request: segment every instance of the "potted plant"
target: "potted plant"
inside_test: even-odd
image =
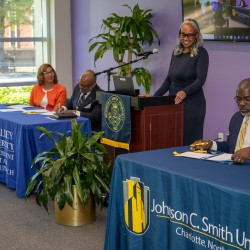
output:
[[[129,8],[132,16],[120,16],[115,13],[113,13],[107,18],[103,20],[102,27],[104,28],[104,32],[90,39],[89,41],[94,43],[89,48],[90,52],[96,49],[94,57],[94,62],[103,57],[105,52],[112,49],[114,59],[120,66],[132,61],[132,56],[137,54],[143,51],[143,46],[145,43],[152,44],[155,37],[160,45],[160,40],[157,32],[153,27],[151,20],[153,17],[151,9],[141,10],[138,4],[135,5],[133,9],[129,6],[125,4],[125,7]],[[152,81],[151,75],[149,71],[143,67],[132,69],[130,64],[119,69],[117,74],[121,76],[135,76],[138,85],[144,87],[146,93],[150,93],[150,89]],[[124,61],[124,57],[127,52],[127,62]],[[96,39],[98,41],[92,42]]]
[[[54,131],[50,131],[41,126],[37,128],[43,132],[41,137],[46,136],[50,137],[55,143],[55,147],[48,151],[39,153],[33,160],[32,166],[40,166],[28,183],[25,199],[34,191],[37,204],[44,207],[48,212],[48,202],[50,199],[55,201],[56,212],[60,212],[67,207],[66,214],[73,207],[72,212],[76,214],[77,210],[75,206],[82,202],[83,206],[89,207],[91,203],[91,198],[93,198],[92,205],[98,204],[103,205],[103,195],[109,196],[110,176],[109,165],[103,161],[103,156],[106,152],[105,147],[97,141],[102,137],[104,132],[90,132],[94,134],[87,132],[81,133],[81,128],[82,124],[78,124],[76,119],[72,119],[72,128],[69,134],[64,134]],[[59,224],[74,225],[80,225],[83,223],[74,221],[72,223],[67,219],[66,223],[61,222],[61,219],[56,220]],[[95,208],[90,206],[90,210],[94,210],[94,215],[92,214],[85,224],[92,223],[95,219]],[[76,215],[81,217],[83,215]],[[71,218],[70,214],[68,217]]]

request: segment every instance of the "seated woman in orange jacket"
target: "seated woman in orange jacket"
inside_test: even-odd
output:
[[[38,84],[36,85],[32,88],[29,103],[30,106],[33,106],[46,109],[49,110],[55,110],[57,106],[61,106],[65,104],[66,100],[66,88],[60,84],[58,82],[57,75],[53,67],[49,64],[44,64],[39,67],[37,75]]]

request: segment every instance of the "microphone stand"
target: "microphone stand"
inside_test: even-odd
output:
[[[111,71],[118,68],[131,64],[132,64],[141,60],[144,60],[148,58],[148,55],[144,55],[144,56],[138,59],[136,59],[124,64],[116,66],[117,67],[113,67],[103,71],[96,73],[95,72],[95,76],[105,73],[107,73],[108,79],[108,91],[110,91],[110,80],[112,72]]]

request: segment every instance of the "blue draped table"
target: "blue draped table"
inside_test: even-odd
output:
[[[39,138],[42,132],[35,127],[37,126],[41,126],[49,130],[65,133],[69,132],[71,129],[71,119],[53,120],[43,115],[37,114],[28,115],[23,113],[20,110],[15,112],[0,112],[0,182],[5,183],[7,187],[16,189],[16,195],[21,197],[25,194],[28,181],[35,172],[35,168],[31,168],[33,158],[40,152],[49,150],[54,146],[54,142],[49,137],[45,136],[40,139]],[[91,124],[89,119],[80,117],[76,121],[83,124],[82,131],[87,132],[91,131]],[[0,104],[0,108],[4,108],[4,106]]]
[[[248,7],[232,6],[232,11],[233,15],[231,17],[232,19],[240,22],[249,26],[250,26],[250,8]]]
[[[106,229],[105,244],[104,250],[140,249],[147,250],[161,249],[168,250],[216,249],[220,250],[229,249],[250,249],[250,162],[240,165],[230,164],[173,156],[174,150],[179,153],[187,151],[189,147],[180,147],[121,155],[117,157],[113,171]]]

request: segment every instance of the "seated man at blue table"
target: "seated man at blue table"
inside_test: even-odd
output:
[[[191,146],[190,151],[211,149],[233,154],[231,159],[236,163],[243,163],[250,158],[250,125],[249,121],[250,117],[250,77],[241,81],[237,87],[236,92],[236,97],[234,98],[238,106],[239,111],[234,114],[231,119],[229,126],[229,135],[227,141],[219,142],[209,140],[207,141],[201,140],[195,141]]]
[[[82,74],[78,83],[75,87],[72,95],[70,99],[66,102],[65,106],[57,107],[56,112],[61,113],[61,112],[66,113],[74,113],[78,116],[89,118],[91,120],[92,130],[95,131],[101,131],[101,118],[102,114],[101,110],[101,106],[96,99],[96,91],[104,91],[96,84],[96,79],[95,72],[91,70],[86,70]]]

